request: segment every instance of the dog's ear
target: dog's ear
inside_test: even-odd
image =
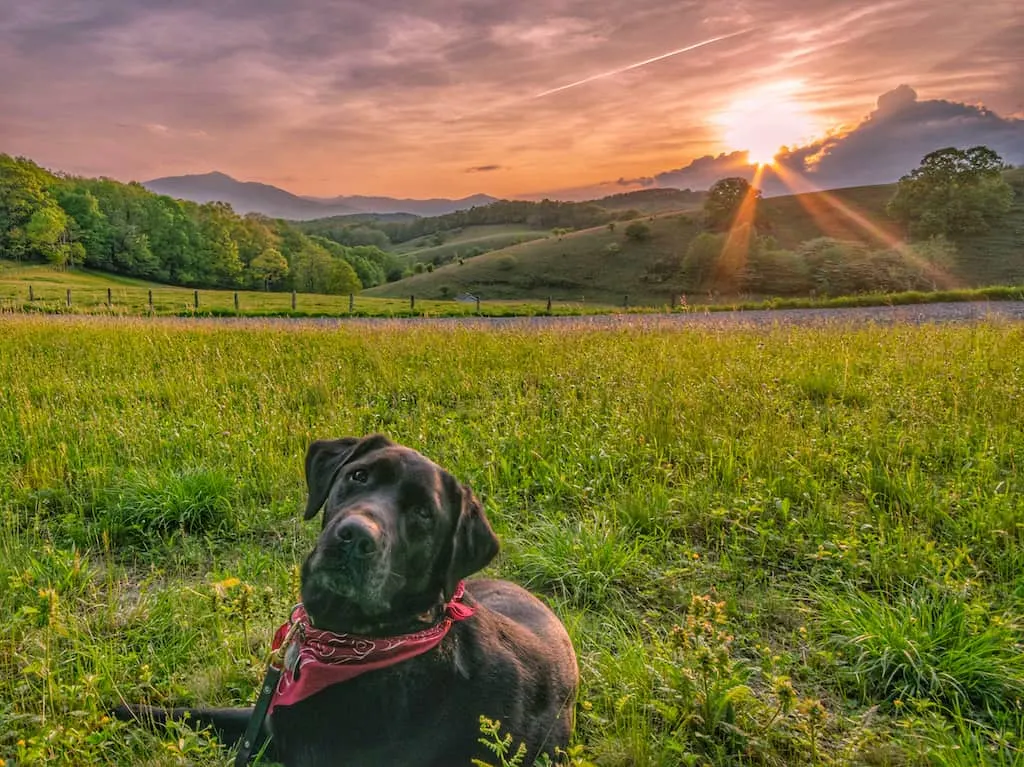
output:
[[[459,581],[471,574],[483,569],[497,554],[500,547],[499,542],[484,513],[483,507],[470,488],[463,486],[461,511],[455,527],[452,556],[444,584],[444,597],[446,602],[451,599]]]
[[[326,501],[337,470],[353,452],[360,439],[352,437],[330,440],[318,440],[312,443],[308,449],[305,461],[305,468],[308,496],[304,519],[308,520],[317,514]]]

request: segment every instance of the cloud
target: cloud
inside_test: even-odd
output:
[[[503,166],[496,164],[492,164],[488,165],[484,165],[471,167],[466,169],[465,173],[476,173],[497,171],[503,169]]]
[[[776,159],[788,178],[802,177],[808,185],[824,188],[878,184],[894,182],[919,164],[924,156],[934,150],[951,146],[961,148],[982,145],[992,148],[1007,161],[1016,164],[1024,163],[1024,120],[1001,116],[985,107],[938,99],[920,100],[915,90],[904,84],[881,95],[874,110],[850,131],[781,153]],[[727,176],[753,178],[756,168],[749,164],[745,151],[697,158],[683,167],[657,174],[655,178],[660,186],[706,190],[714,181]],[[790,187],[769,169],[760,182],[767,194],[785,193]]]
[[[629,178],[621,177],[615,181],[615,185],[625,187],[634,187],[638,186],[642,188],[646,188],[654,186],[657,182],[655,178],[646,176],[641,177]]]
[[[683,167],[659,173],[653,177],[660,187],[688,188],[697,190],[709,188],[715,181],[725,177],[740,176],[749,179],[753,177],[756,168],[749,163],[747,151],[737,151],[726,154],[722,153],[716,156],[706,155],[695,159]]]
[[[780,80],[806,80],[805,104],[825,125],[857,124],[869,99],[912,76],[923,94],[940,94],[954,105],[986,104],[997,115],[1023,114],[1020,0],[989,0],[964,13],[961,0],[867,0],[853,5],[835,0],[601,0],[261,0],[35,0],[10,4],[0,16],[0,151],[27,155],[54,169],[135,179],[218,169],[244,179],[292,178],[295,193],[328,196],[350,193],[456,197],[478,191],[479,176],[465,171],[483,157],[503,167],[487,176],[490,193],[505,196],[542,189],[595,190],[607,179],[643,179],[655,169],[675,167],[680,185],[692,187],[743,164],[708,119],[744,91]],[[792,162],[815,161],[815,174],[853,172],[866,149],[824,142]],[[877,123],[898,124],[892,116],[927,105],[902,92],[878,112]],[[665,54],[746,29],[755,31],[664,59]]]

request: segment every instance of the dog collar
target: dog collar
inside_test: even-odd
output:
[[[392,666],[427,652],[437,646],[446,636],[454,622],[467,619],[474,614],[476,608],[463,602],[466,586],[460,581],[439,622],[421,631],[389,637],[369,637],[353,634],[335,633],[315,628],[301,603],[293,609],[288,621],[275,632],[272,644],[272,665],[281,671],[269,707],[270,714],[278,706],[292,706],[332,685],[341,683],[367,672]]]

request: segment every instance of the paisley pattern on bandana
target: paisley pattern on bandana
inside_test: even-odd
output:
[[[273,639],[272,648],[277,651],[291,632],[292,640],[285,653],[285,665],[269,707],[271,714],[277,706],[294,705],[332,685],[347,681],[366,672],[388,667],[425,653],[437,646],[447,634],[454,622],[469,619],[475,611],[473,607],[462,602],[465,591],[464,583],[460,581],[451,600],[446,605],[443,619],[437,624],[418,632],[390,637],[374,638],[350,634],[339,634],[314,628],[303,606],[296,606],[289,620],[278,629]]]

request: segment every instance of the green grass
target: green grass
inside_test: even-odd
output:
[[[523,242],[541,239],[551,236],[550,232],[513,224],[514,225],[486,225],[466,227],[456,232],[443,232],[444,243],[440,245],[435,245],[433,236],[429,235],[398,244],[391,249],[396,253],[405,256],[410,263],[436,261],[440,263],[459,258],[475,257],[481,253],[499,249]]]
[[[199,305],[196,309],[196,291],[190,288],[168,286],[116,275],[79,269],[65,271],[42,265],[28,265],[0,260],[0,311],[134,315],[150,314],[149,296],[152,291],[152,313],[158,315],[345,317],[454,317],[478,315],[476,304],[416,297],[415,303],[410,301],[411,293],[396,292],[394,298],[371,297],[362,292],[354,297],[353,310],[349,311],[349,296],[297,293],[294,311],[290,292],[237,291],[240,306],[236,312],[234,301],[236,290],[198,290]],[[546,299],[481,302],[479,314],[485,316],[525,316],[547,313]],[[552,306],[551,314],[573,315],[614,311],[615,307],[597,303],[586,305],[575,302],[562,301]],[[67,290],[71,292],[72,306],[67,305]]]
[[[555,607],[571,631],[584,675],[576,737],[597,765],[1020,764],[1024,638],[1024,376],[1024,325],[990,322],[964,326],[659,330],[652,329],[519,331],[388,326],[341,329],[154,325],[138,319],[76,321],[7,315],[0,338],[0,693],[0,758],[11,764],[226,764],[229,757],[187,730],[154,735],[105,719],[105,709],[122,701],[238,705],[253,701],[271,633],[296,599],[297,567],[316,535],[316,524],[302,524],[304,450],[312,439],[381,431],[432,456],[476,489],[503,541],[503,552],[487,573],[524,582]]]
[[[718,302],[668,306],[668,302],[637,306],[634,296],[626,307],[623,296],[619,305],[590,300],[553,300],[549,313],[546,300],[481,300],[479,313],[476,304],[445,300],[386,298],[358,295],[351,312],[347,297],[298,293],[295,310],[291,309],[291,294],[239,291],[239,311],[235,311],[233,291],[199,290],[199,310],[195,308],[195,295],[192,289],[162,286],[129,278],[79,270],[63,271],[40,265],[20,265],[0,260],[0,313],[73,314],[99,314],[119,316],[161,315],[211,317],[284,317],[305,318],[328,317],[449,317],[580,316],[615,313],[690,312],[713,312],[767,309],[832,308],[905,305],[944,302],[1024,300],[1024,287],[1001,287],[887,294],[866,294],[828,298],[796,298],[732,301],[725,299]],[[72,290],[72,307],[66,305],[66,290]],[[149,312],[149,291],[153,292],[153,312]],[[112,302],[108,307],[108,288]]]
[[[626,224],[619,222],[614,231],[601,227],[502,248],[474,258],[461,265],[455,263],[401,281],[367,290],[367,295],[395,297],[412,292],[436,299],[446,287],[451,295],[467,291],[487,299],[541,299],[551,296],[560,300],[621,304],[626,294],[636,304],[662,305],[687,290],[680,277],[664,270],[666,265],[680,263],[692,239],[701,232],[701,211],[693,210],[662,212],[641,218],[651,229],[650,240],[635,243],[624,236]],[[775,237],[783,248],[794,249],[804,242],[822,236],[865,242],[874,247],[888,247],[903,237],[884,210],[896,187],[891,184],[769,198],[760,204],[766,232]],[[951,273],[955,283],[964,288],[1024,284],[1024,196],[1019,195],[1010,214],[989,233],[956,241],[961,257]],[[699,296],[689,296],[691,302],[704,300]],[[730,296],[731,303],[743,299]]]

